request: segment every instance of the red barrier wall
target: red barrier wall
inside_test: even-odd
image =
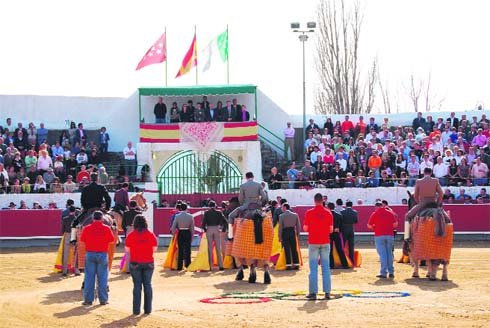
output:
[[[0,237],[40,237],[61,236],[61,210],[0,210]],[[452,204],[445,204],[444,207],[449,212],[454,223],[455,232],[490,232],[490,204],[476,204],[472,205]],[[157,235],[170,233],[170,219],[175,210],[168,208],[155,208],[153,221],[154,231]],[[368,220],[374,208],[373,206],[358,206],[354,207],[359,213],[359,222],[356,226],[356,232],[369,232],[366,226]],[[391,207],[398,215],[399,224],[398,231],[403,231],[403,221],[406,210],[406,206],[396,205]],[[298,213],[302,222],[305,213],[309,206],[297,206],[292,209]],[[197,227],[201,226],[202,215],[195,215],[195,224]],[[194,213],[207,209],[195,208],[190,208],[189,213]]]
[[[456,205],[444,204],[445,211],[449,211],[454,224],[454,228],[455,232],[490,232],[490,204],[484,204],[468,205],[460,204]],[[154,211],[154,230],[155,234],[170,234],[170,221],[171,215],[176,212],[174,209],[162,208],[156,208]],[[374,206],[366,205],[364,206],[357,206],[353,207],[359,212],[359,221],[355,228],[356,232],[371,232],[367,228],[367,223],[371,214],[374,210]],[[407,210],[406,205],[396,205],[391,207],[397,213],[398,217],[399,225],[397,230],[401,233],[404,229],[404,216]],[[301,222],[303,222],[304,214],[312,206],[297,206],[292,208],[300,217]],[[202,215],[194,217],[196,226],[200,227]],[[192,208],[189,213],[195,213],[202,210],[207,210],[200,208]]]
[[[54,236],[61,236],[61,220],[62,210],[58,209],[47,210],[17,210],[0,210],[0,237],[33,237],[37,236],[41,237]]]

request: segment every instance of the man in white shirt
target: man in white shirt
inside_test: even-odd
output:
[[[474,185],[482,186],[487,184],[488,182],[488,174],[489,170],[488,166],[484,163],[482,162],[480,157],[475,158],[475,163],[472,167],[471,172],[471,176],[474,180],[473,181]]]
[[[428,167],[432,169],[434,164],[432,163],[434,162],[430,161],[428,153],[423,156],[423,160],[420,164],[420,174],[423,174],[425,168]]]
[[[123,151],[124,157],[125,170],[125,174],[130,177],[136,175],[136,150],[133,146],[131,141],[129,141],[127,145],[127,147],[125,147]]]
[[[442,156],[438,156],[440,157],[437,157],[437,162],[433,167],[433,173],[435,177],[439,179],[441,186],[445,186],[446,184],[446,178],[448,174],[448,166],[447,164],[443,162]]]
[[[294,142],[295,132],[294,128],[291,126],[291,122],[287,122],[287,127],[284,129],[285,147],[286,158],[288,153],[288,148],[290,153],[291,159],[293,162],[295,159]]]

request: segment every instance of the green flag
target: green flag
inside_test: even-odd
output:
[[[227,30],[217,36],[217,45],[219,52],[221,58],[223,62],[226,62],[228,58],[228,32]]]
[[[202,56],[204,65],[202,67],[202,71],[204,72],[210,69],[213,58],[217,57],[218,52],[222,61],[225,62],[228,60],[228,34],[227,30],[226,30],[215,38],[210,41],[202,50]]]

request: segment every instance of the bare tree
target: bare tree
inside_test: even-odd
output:
[[[377,69],[377,60],[374,59],[372,66],[368,73],[366,78],[361,81],[361,69],[359,63],[359,45],[361,33],[363,15],[358,1],[350,8],[346,8],[344,0],[321,0],[317,10],[319,29],[319,34],[317,48],[317,58],[316,65],[319,76],[320,86],[316,93],[315,108],[317,113],[351,114],[368,113],[372,110],[375,97],[375,87],[378,76]]]
[[[431,89],[431,74],[430,71],[426,80],[420,78],[416,79],[413,74],[410,77],[410,85],[408,89],[408,94],[412,104],[415,112],[419,112],[419,100],[422,96],[424,103],[426,112],[429,112],[433,109],[440,110],[445,99],[436,95]]]

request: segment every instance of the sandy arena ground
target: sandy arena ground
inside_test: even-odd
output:
[[[375,279],[379,266],[375,250],[367,244],[362,250],[363,266],[354,270],[334,270],[332,278],[333,289],[350,289],[366,291],[403,291],[411,293],[409,297],[374,299],[344,297],[328,301],[296,301],[274,300],[268,303],[239,305],[211,304],[199,303],[200,299],[217,296],[227,292],[273,291],[290,292],[305,290],[308,284],[307,269],[296,272],[288,271],[272,272],[272,285],[262,285],[263,273],[259,272],[257,284],[234,281],[234,271],[206,273],[179,273],[172,271],[162,271],[161,266],[166,252],[160,249],[156,257],[158,266],[153,277],[153,288],[154,292],[153,313],[149,316],[132,316],[132,284],[130,275],[122,274],[114,267],[109,279],[110,291],[109,305],[81,306],[82,296],[80,289],[83,277],[64,277],[51,271],[55,256],[55,248],[35,248],[11,250],[2,250],[0,257],[0,327],[9,327],[219,327],[370,327],[385,326],[424,327],[490,327],[490,251],[488,243],[458,244],[453,253],[448,282],[431,282],[426,279],[411,279],[411,266],[404,264],[395,264],[396,276],[395,281]],[[115,265],[119,263],[122,247],[116,255]]]

